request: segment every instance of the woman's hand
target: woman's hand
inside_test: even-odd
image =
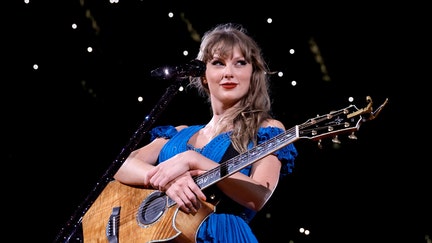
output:
[[[200,199],[204,201],[207,199],[194,180],[194,177],[205,172],[192,167],[193,162],[198,160],[197,156],[201,156],[194,152],[187,151],[182,153],[178,154],[154,167],[147,172],[145,179],[145,184],[149,185],[153,188],[166,193],[170,198],[176,202],[181,210],[187,213],[196,213],[200,206]]]
[[[194,170],[192,176],[200,175],[198,173],[204,173],[204,170],[196,168],[195,164],[199,161],[204,162],[203,160],[209,160],[198,153],[191,151],[185,151],[185,152],[178,154],[163,162],[151,169],[146,173],[146,177],[144,182],[146,185],[150,185],[155,189],[163,191],[163,188],[172,180],[185,173],[186,172]]]
[[[206,201],[205,195],[192,178],[199,172],[197,171],[188,171],[177,177],[169,182],[166,187],[161,188],[171,199],[175,201],[181,210],[186,213],[190,213],[195,214],[201,206],[200,200]]]
[[[189,166],[187,156],[185,156],[183,152],[159,164],[147,172],[145,184],[150,185],[154,188],[163,191],[167,184],[172,180],[178,177],[191,169]]]

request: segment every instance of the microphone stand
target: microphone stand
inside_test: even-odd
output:
[[[140,125],[127,144],[113,162],[108,168],[92,190],[78,207],[76,211],[72,215],[64,226],[57,235],[54,241],[55,243],[60,242],[84,242],[82,232],[81,224],[82,218],[109,182],[112,181],[114,175],[121,166],[132,151],[136,149],[137,145],[139,144],[143,137],[150,129],[154,123],[167,106],[174,96],[178,93],[179,89],[186,80],[188,80],[188,77],[177,77],[175,81],[171,84],[155,106]]]

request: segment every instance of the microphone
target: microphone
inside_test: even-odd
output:
[[[166,66],[160,67],[151,71],[151,77],[161,79],[171,79],[181,77],[188,77],[186,76],[198,77],[203,76],[205,73],[206,67],[205,63],[199,60],[195,59],[188,63],[175,66]]]

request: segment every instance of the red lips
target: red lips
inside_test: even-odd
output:
[[[220,85],[226,89],[232,89],[236,87],[238,85],[234,83],[228,83]]]

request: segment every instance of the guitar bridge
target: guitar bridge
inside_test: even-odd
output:
[[[120,207],[114,207],[110,216],[106,229],[106,235],[109,242],[110,243],[118,243],[118,233],[120,217]]]

